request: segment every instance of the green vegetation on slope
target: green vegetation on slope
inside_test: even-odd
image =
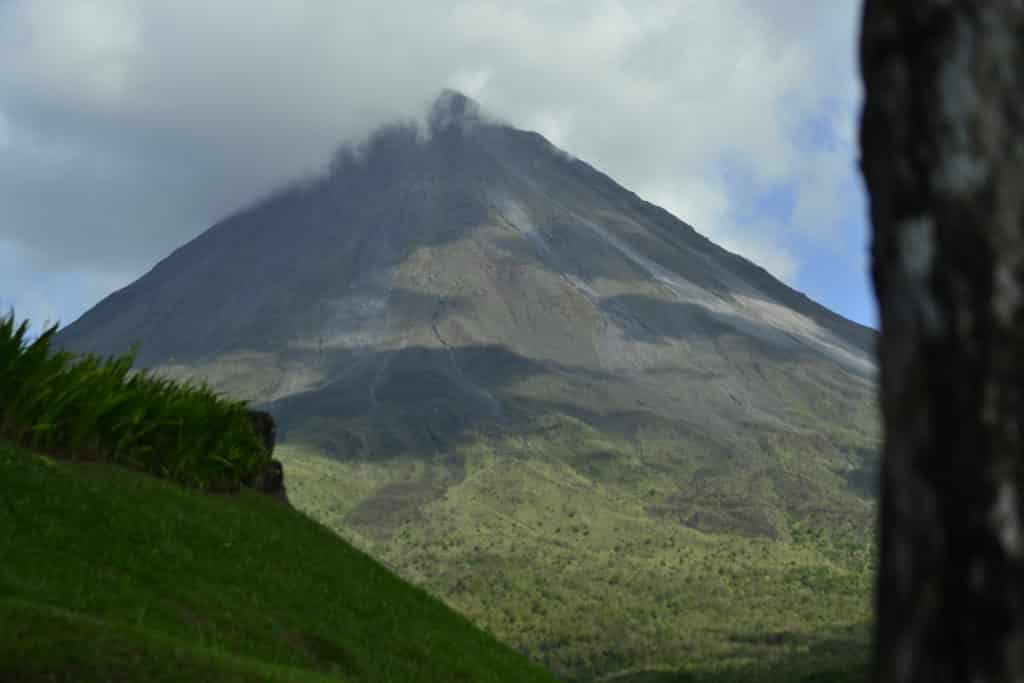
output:
[[[314,521],[268,497],[247,490],[236,496],[218,496],[182,488],[167,481],[104,463],[65,464],[0,441],[0,633],[0,680],[31,682],[56,680],[93,681],[550,681],[554,678],[419,589],[412,587]]]
[[[53,325],[31,343],[26,345],[27,319],[15,329],[13,312],[0,320],[0,435],[19,444],[75,460],[103,460],[130,466],[200,488],[233,486],[259,472],[270,458],[251,426],[245,402],[220,398],[204,385],[192,386],[137,373],[130,377],[134,354],[104,360],[94,355],[78,357],[66,352],[52,352],[49,344],[58,327]]]
[[[285,465],[292,503],[518,649],[557,673],[584,678],[624,671],[667,669],[693,676],[676,680],[800,680],[818,674],[821,680],[854,680],[866,664],[875,560],[872,541],[873,512],[867,500],[859,511],[835,502],[834,512],[843,512],[845,526],[829,511],[802,510],[799,488],[779,502],[779,518],[787,519],[783,505],[792,505],[807,521],[789,523],[781,537],[702,532],[679,521],[706,508],[680,501],[681,515],[650,514],[671,502],[681,489],[671,477],[635,463],[626,443],[595,443],[596,435],[565,417],[557,429],[539,430],[525,439],[499,444],[485,438],[459,449],[455,458],[335,461],[299,445],[281,444],[275,452]],[[800,482],[810,458],[783,443],[777,456],[791,461],[767,469]],[[756,496],[767,496],[754,474],[731,482]],[[577,450],[609,454],[578,463]],[[655,444],[648,442],[648,461],[658,465]],[[588,441],[583,449],[568,446],[579,439]],[[709,496],[717,475],[709,470]],[[586,474],[599,466],[602,479]]]

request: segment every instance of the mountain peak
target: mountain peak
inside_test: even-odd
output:
[[[719,247],[582,162],[569,164],[530,133],[495,123],[476,102],[455,90],[441,91],[428,114],[433,140],[420,145],[415,127],[394,125],[370,140],[361,160],[350,152],[343,172],[240,212],[181,247],[137,282],[114,294],[67,328],[54,341],[73,352],[122,353],[141,340],[137,365],[180,377],[201,376],[218,391],[259,403],[275,417],[282,441],[325,439],[334,454],[429,455],[449,452],[462,439],[496,430],[531,430],[536,421],[563,414],[615,439],[655,424],[668,442],[691,440],[694,424],[708,437],[696,450],[713,461],[723,450],[736,453],[736,462],[756,462],[761,456],[757,430],[806,430],[805,414],[829,423],[853,420],[869,435],[873,381],[873,333],[809,301],[750,262]]]
[[[878,436],[873,332],[815,304],[749,261],[727,251],[582,161],[570,163],[538,134],[513,127],[458,91],[444,90],[426,110],[428,130],[402,122],[381,128],[360,148],[342,147],[333,175],[280,193],[215,225],[58,333],[53,347],[105,356],[124,353],[140,340],[135,366],[164,378],[205,382],[214,392],[250,402],[274,417],[279,443],[303,463],[307,455],[331,470],[298,467],[296,478],[340,475],[341,487],[317,481],[317,500],[344,501],[331,523],[404,563],[396,566],[420,576],[420,558],[461,567],[460,585],[541,585],[550,562],[523,578],[515,574],[525,557],[561,546],[558,557],[605,563],[612,543],[631,557],[638,539],[713,539],[735,534],[787,541],[794,524],[833,524],[843,536],[871,528]],[[452,555],[410,555],[411,539],[452,538]],[[572,644],[551,651],[552,662],[581,662],[572,630],[552,631],[543,632]],[[582,578],[577,608],[609,590],[596,571]],[[481,538],[503,539],[517,533],[516,542],[477,546]],[[493,605],[519,596],[482,592]],[[616,653],[587,660],[620,666]]]
[[[449,89],[444,89],[435,100],[431,108],[428,119],[431,132],[436,133],[455,125],[463,127],[480,123],[480,107],[479,103],[455,90]]]

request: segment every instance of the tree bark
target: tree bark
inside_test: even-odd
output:
[[[1024,305],[1024,0],[865,0],[860,50],[865,96],[860,135],[863,173],[869,193],[873,228],[872,275],[880,307],[880,382],[885,440],[882,469],[880,551],[873,672],[878,682],[1024,682]]]

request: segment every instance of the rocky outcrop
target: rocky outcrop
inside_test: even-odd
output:
[[[248,411],[252,428],[261,440],[268,454],[272,454],[276,441],[276,424],[273,417],[268,413],[264,411],[255,411]]]
[[[262,470],[243,481],[243,485],[269,495],[285,503],[289,503],[284,484],[283,466],[280,461],[271,458]],[[276,439],[276,427],[273,417],[265,411],[248,411],[253,429],[260,438],[268,454],[272,454]]]

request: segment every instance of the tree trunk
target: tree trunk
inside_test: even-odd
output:
[[[878,575],[874,673],[878,682],[1024,681],[1024,319],[1024,0],[866,0],[860,47],[866,98],[861,124],[862,169],[869,193],[873,228],[872,273],[881,313],[880,376],[885,439],[882,473],[880,570]]]

